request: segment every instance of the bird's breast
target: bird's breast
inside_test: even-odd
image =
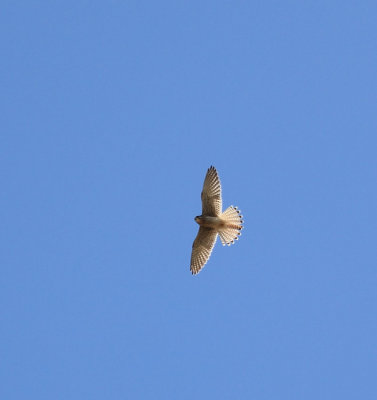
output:
[[[221,218],[212,216],[201,216],[197,221],[199,225],[205,227],[209,228],[218,229],[225,226],[225,223]]]

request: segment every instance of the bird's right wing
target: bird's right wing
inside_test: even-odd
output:
[[[212,165],[208,170],[204,181],[203,188],[201,195],[202,203],[202,214],[212,216],[219,216],[222,212],[221,184],[218,174],[215,168]]]
[[[206,228],[201,226],[197,236],[193,243],[192,250],[190,269],[193,275],[199,273],[209,259],[217,238],[217,233],[214,229]]]

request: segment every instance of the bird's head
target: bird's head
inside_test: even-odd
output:
[[[193,219],[199,224],[201,220],[201,216],[197,216]]]

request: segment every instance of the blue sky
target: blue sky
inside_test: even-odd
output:
[[[0,166],[2,193],[0,200],[1,325],[0,330],[0,397],[6,399],[377,399],[377,250],[377,160],[377,85],[376,2],[341,1],[236,2],[224,1],[128,1],[22,2],[3,1],[0,16],[1,65]],[[217,243],[210,260],[198,277],[189,273],[191,247],[198,228],[193,218],[201,212],[200,194],[206,170],[212,164],[218,169],[223,187],[223,206],[236,205],[242,210],[246,225],[240,240],[228,249]]]

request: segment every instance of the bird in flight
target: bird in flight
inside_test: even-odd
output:
[[[198,274],[207,262],[210,256],[216,241],[219,234],[223,246],[233,244],[240,234],[243,227],[243,222],[240,210],[233,206],[228,207],[223,213],[222,209],[221,184],[217,171],[212,165],[208,170],[205,178],[201,195],[202,205],[202,215],[195,217],[195,221],[200,225],[197,236],[193,242],[190,269],[193,275]]]

